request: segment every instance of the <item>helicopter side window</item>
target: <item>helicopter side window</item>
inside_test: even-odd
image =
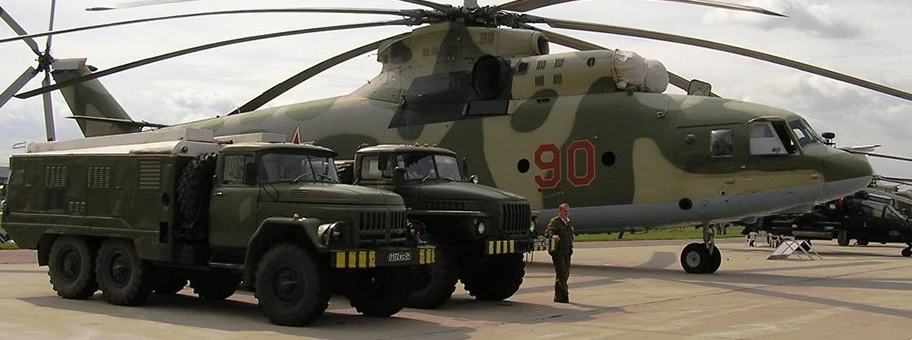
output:
[[[781,141],[775,133],[772,126],[769,122],[753,122],[750,127],[750,151],[752,155],[770,155],[787,154],[782,144]]]
[[[711,137],[710,152],[712,157],[731,157],[733,154],[733,133],[731,129],[715,129],[711,131]]]

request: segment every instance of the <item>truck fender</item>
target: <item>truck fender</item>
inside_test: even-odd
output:
[[[244,281],[252,285],[253,281],[253,276],[256,271],[256,267],[262,254],[267,250],[269,246],[286,241],[294,241],[310,251],[318,251],[318,249],[326,249],[318,242],[317,231],[318,226],[324,223],[321,219],[311,218],[272,217],[266,219],[261,223],[253,234],[248,242],[244,268],[245,268]]]

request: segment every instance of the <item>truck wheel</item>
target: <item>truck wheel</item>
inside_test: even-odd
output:
[[[857,239],[856,241],[857,245],[863,246],[867,246],[869,243],[869,241],[865,239]]]
[[[60,236],[54,242],[51,248],[48,264],[49,268],[48,272],[53,288],[60,297],[71,299],[85,299],[94,295],[98,288],[95,271],[95,253],[83,238],[76,236]]]
[[[847,233],[844,229],[843,231],[839,231],[837,234],[837,244],[844,247],[849,245],[849,238]]]
[[[305,326],[314,322],[327,309],[329,300],[331,295],[328,268],[320,264],[300,246],[288,243],[284,243],[272,247],[265,253],[259,262],[256,277],[256,294],[261,310],[274,324],[288,326]]]
[[[912,248],[905,248],[901,250],[901,256],[904,257],[912,257]]]
[[[190,226],[195,230],[194,226],[204,226],[208,224],[206,210],[209,200],[209,194],[212,188],[212,177],[214,172],[217,155],[213,154],[203,154],[192,160],[183,170],[180,177],[177,191],[178,197],[178,205],[184,221],[184,226]],[[199,238],[205,235],[194,235],[189,235],[194,238]]]
[[[503,254],[501,255],[489,255],[485,262],[472,266],[472,270],[465,274],[462,280],[465,286],[466,291],[477,299],[485,301],[498,301],[506,299],[512,296],[519,288],[523,280],[525,272],[525,265],[522,254]]]
[[[96,272],[100,288],[106,301],[115,305],[139,305],[151,294],[153,282],[150,268],[138,256],[132,243],[125,240],[110,239],[102,243],[98,256]]]
[[[153,290],[155,294],[171,295],[175,294],[183,289],[187,284],[187,277],[172,270],[162,268],[157,270],[156,271],[156,278],[153,286]]]
[[[413,277],[411,267],[393,267],[376,269],[360,270],[354,274],[353,285],[348,295],[351,306],[364,315],[374,317],[389,317],[403,309],[413,291]]]
[[[238,288],[242,279],[241,275],[228,273],[200,273],[190,277],[190,285],[195,293],[201,298],[208,300],[223,300],[233,295]]]
[[[432,309],[440,306],[450,299],[456,288],[456,284],[458,280],[458,264],[455,255],[449,247],[438,245],[436,247],[436,261],[432,265],[416,266],[412,267],[414,278],[414,290],[407,302],[407,307],[426,309]]]

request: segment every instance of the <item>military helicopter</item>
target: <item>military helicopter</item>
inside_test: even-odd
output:
[[[402,19],[302,29],[229,40],[182,50],[95,72],[86,67],[53,72],[57,84],[15,95],[22,99],[60,89],[87,137],[139,131],[152,123],[133,121],[103,89],[98,78],[155,62],[211,48],[274,37],[357,28],[397,25],[420,26],[412,31],[361,46],[306,69],[222,117],[171,126],[159,123],[157,132],[190,127],[211,129],[219,135],[265,131],[300,136],[350,157],[361,143],[427,143],[441,145],[465,156],[463,166],[482,183],[523,195],[539,210],[538,228],[555,215],[558,204],[568,202],[579,233],[615,232],[635,228],[658,228],[702,224],[705,242],[688,244],[681,253],[681,266],[689,273],[714,273],[721,265],[721,253],[715,245],[712,223],[750,219],[776,212],[807,211],[815,204],[841,197],[865,187],[873,178],[868,160],[827,146],[802,116],[782,109],[717,97],[706,82],[691,81],[667,71],[661,63],[629,52],[609,49],[535,26],[540,23],[555,28],[632,36],[703,47],[775,63],[909,100],[910,93],[780,57],[710,41],[645,30],[535,16],[525,12],[570,1],[520,0],[483,8],[472,0],[459,7],[420,0],[401,0],[423,7],[415,10],[354,9],[284,9],[293,12],[388,14]],[[339,63],[375,49],[383,69],[370,82],[348,95],[265,109],[258,109],[289,89]],[[712,1],[666,0],[772,15],[778,14],[759,8]],[[121,22],[13,37],[2,42],[131,23]],[[145,20],[252,12],[248,10],[198,13]],[[550,42],[580,50],[578,52],[550,54]],[[663,94],[668,84],[684,89],[689,95]]]

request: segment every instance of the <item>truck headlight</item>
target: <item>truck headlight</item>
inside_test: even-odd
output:
[[[341,222],[336,222],[332,223],[324,224],[318,226],[317,233],[319,238],[322,245],[327,246],[330,240],[334,239],[339,237],[340,233],[336,228],[343,223]]]
[[[476,226],[478,234],[484,234],[485,230],[485,226],[483,222],[478,222]]]
[[[534,233],[535,231],[535,223],[534,221],[530,221],[530,227],[529,229],[530,233]]]

